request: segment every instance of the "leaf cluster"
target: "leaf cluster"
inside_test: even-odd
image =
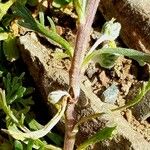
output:
[[[12,136],[15,140],[13,144],[15,148],[20,147],[20,149],[24,149],[31,148],[29,149],[36,148],[34,149],[43,148],[61,150],[55,146],[47,144],[44,140],[39,140],[40,137],[44,137],[47,133],[47,138],[52,140],[56,145],[61,145],[62,139],[61,137],[54,133],[49,132],[57,122],[57,120],[60,121],[59,117],[61,117],[65,109],[65,105],[61,113],[61,109],[56,115],[49,123],[44,126],[38,123],[30,113],[30,108],[34,103],[31,96],[32,92],[32,88],[25,88],[22,84],[24,73],[22,74],[18,77],[17,76],[13,77],[9,72],[7,75],[3,77],[4,88],[5,90],[0,89],[0,110],[5,113],[6,117],[5,121],[7,129],[3,129],[1,130],[7,133],[7,134]],[[0,148],[1,149],[10,145],[10,142],[5,142],[5,144],[1,145]],[[27,124],[28,127],[27,127],[23,124]],[[36,131],[31,131],[34,130]]]

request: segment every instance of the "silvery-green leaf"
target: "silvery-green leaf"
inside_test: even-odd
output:
[[[101,55],[94,58],[94,61],[99,63],[101,66],[102,67],[109,69],[110,69],[114,66],[116,61],[118,58],[118,56],[113,54],[109,54],[105,53],[106,54],[101,54]]]
[[[109,61],[104,58],[108,55],[104,55],[102,54],[107,54],[111,55],[109,54],[116,55],[118,57],[120,55],[128,57],[137,61],[138,63],[140,59],[140,64],[147,63],[149,63],[150,65],[150,54],[148,54],[138,51],[132,49],[122,48],[102,48],[102,49],[95,51],[94,51],[90,54],[86,56],[83,62],[82,67],[86,65],[87,65],[90,60],[94,60],[98,63],[102,64],[107,65],[105,66],[109,65],[110,62],[107,62],[107,61]],[[115,57],[113,57],[112,60],[114,59],[115,61]],[[102,59],[103,63],[103,64],[102,63],[100,59]],[[109,68],[111,68],[110,66]],[[106,63],[105,62],[106,60]]]
[[[88,53],[88,55],[92,53],[98,46],[99,45],[103,42],[106,41],[114,41],[119,35],[121,28],[121,24],[117,22],[115,23],[114,24],[114,19],[113,19],[109,21],[104,24],[102,28],[101,34],[100,36],[94,44],[90,49]]]
[[[60,100],[62,100],[60,99],[64,96],[69,96],[69,93],[67,91],[63,91],[59,90],[58,91],[54,91],[50,93],[49,93],[48,97],[48,101],[53,104],[55,104]]]
[[[103,27],[102,26],[102,31],[101,31],[103,35],[105,35],[108,39],[106,40],[115,40],[119,35],[121,28],[121,24],[117,22],[114,23],[115,19],[113,17],[112,20],[109,21],[105,23]]]
[[[3,129],[1,130],[8,134],[14,138],[18,140],[25,141],[23,140],[31,139],[35,140],[43,137],[50,132],[53,127],[57,124],[64,114],[65,110],[66,110],[67,102],[68,101],[64,100],[59,108],[57,114],[44,126],[40,129],[36,131],[31,131],[23,132],[17,128],[15,130],[11,129],[5,130],[7,129]]]

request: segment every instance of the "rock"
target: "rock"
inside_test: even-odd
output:
[[[119,93],[119,90],[117,86],[113,84],[111,86],[106,89],[103,93],[101,97],[103,99],[101,100],[107,103],[114,104],[115,104],[116,101]]]
[[[131,110],[127,109],[127,111],[125,113],[126,118],[129,123],[131,123],[133,119],[132,112]]]
[[[102,71],[99,75],[99,80],[100,80],[102,85],[106,87],[107,87],[108,84],[110,80],[106,75],[105,71]]]

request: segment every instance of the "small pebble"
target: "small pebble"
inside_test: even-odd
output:
[[[132,111],[128,109],[127,110],[125,113],[126,118],[129,123],[131,123],[133,119],[132,115]]]
[[[101,97],[104,102],[112,104],[116,104],[115,103],[118,97],[119,91],[118,87],[116,85],[112,84],[111,86],[104,91]]]

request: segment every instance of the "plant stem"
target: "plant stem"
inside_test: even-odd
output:
[[[66,112],[66,126],[64,146],[64,150],[73,150],[75,142],[75,138],[76,134],[75,132],[72,132],[76,123],[76,117],[75,106],[78,100],[80,93],[80,83],[81,69],[81,65],[83,61],[87,47],[90,37],[91,28],[97,8],[99,4],[100,0],[88,0],[86,10],[86,15],[85,20],[78,24],[78,30],[77,34],[76,43],[74,54],[72,61],[70,72],[70,84],[69,82],[70,88],[70,94],[72,97],[68,103],[67,109]]]

